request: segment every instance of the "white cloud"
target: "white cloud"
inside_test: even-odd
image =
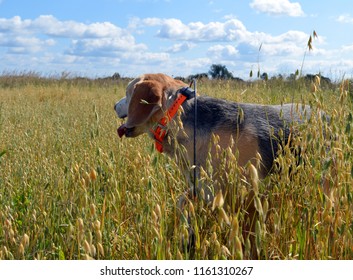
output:
[[[208,48],[207,54],[219,58],[227,59],[231,60],[240,55],[246,55],[245,59],[249,59],[251,55],[257,55],[259,46],[262,44],[262,49],[261,53],[265,55],[276,55],[280,56],[291,55],[302,55],[310,35],[300,31],[288,31],[282,34],[275,36],[262,32],[252,32],[248,30],[241,21],[233,17],[228,17],[224,22],[211,22],[207,23],[197,22],[191,22],[187,24],[178,19],[168,19],[150,18],[138,20],[135,19],[136,26],[159,26],[157,36],[163,39],[183,41],[190,43],[209,42],[207,43],[217,42],[217,44]],[[177,52],[182,47],[187,47],[179,42],[168,50],[172,52]],[[218,43],[229,43],[226,45],[221,45]],[[316,40],[323,42],[322,38]],[[228,44],[232,41],[232,45]]]
[[[160,65],[161,63],[165,63],[169,61],[170,57],[169,54],[165,53],[141,52],[126,52],[122,54],[121,59],[123,63],[139,65],[145,64],[150,65]]]
[[[144,24],[148,26],[155,26],[162,25],[165,20],[166,19],[156,18],[146,18],[142,20],[138,18],[135,18],[136,25]],[[177,19],[172,19],[169,21],[173,21],[178,23],[179,25],[181,22],[181,21]]]
[[[299,31],[289,31],[277,36],[271,36],[267,34],[261,37],[261,43],[262,41],[261,53],[265,55],[274,56],[286,56],[290,55],[299,56],[303,55],[303,50],[304,52],[309,36],[309,35],[303,32]]]
[[[224,17],[221,21],[201,22],[184,22],[176,18],[135,18],[131,19],[127,28],[122,28],[109,22],[97,22],[89,24],[70,20],[62,21],[50,15],[29,19],[23,19],[19,17],[7,18],[0,18],[0,68],[7,69],[11,67],[15,69],[33,67],[37,71],[84,71],[90,75],[109,74],[118,70],[123,75],[135,75],[145,72],[163,72],[173,75],[186,75],[204,72],[214,63],[224,63],[235,76],[247,77],[250,70],[257,65],[258,57],[261,64],[261,69],[270,73],[293,72],[300,67],[310,34],[304,32],[293,30],[278,34],[272,34],[263,32],[248,30],[240,20],[231,15]],[[352,61],[342,59],[342,54],[349,54],[353,49],[352,45],[346,45],[335,51],[330,51],[318,48],[325,42],[324,36],[314,39],[314,50],[309,53],[305,63],[305,70],[316,72],[320,69],[336,67],[348,68]],[[335,19],[343,22],[349,22],[349,14]],[[152,31],[155,37],[149,37]],[[188,51],[197,47],[197,51]],[[143,45],[140,40],[146,40]],[[331,61],[336,62],[330,66]]]
[[[182,60],[179,60],[173,61],[174,66],[172,71],[176,71],[175,75],[187,76],[188,75],[203,72],[207,72],[210,66],[213,62],[211,58],[207,57],[202,57],[198,58]]]
[[[124,51],[133,52],[146,50],[147,46],[143,44],[136,44],[134,36],[127,31],[109,22],[102,22],[87,24],[74,21],[61,21],[50,15],[44,15],[32,20],[26,19],[22,19],[18,16],[8,19],[4,18],[0,18],[0,46],[7,47],[9,52],[26,52],[30,53],[42,51],[44,47],[51,46],[55,44],[54,38],[68,39],[71,43],[71,47],[66,47],[66,54],[82,56],[115,56],[119,52]],[[45,35],[52,39],[42,39]]]
[[[148,48],[143,44],[135,44],[134,38],[122,38],[116,37],[118,38],[111,38],[89,39],[85,39],[73,40],[70,48],[67,52],[68,54],[82,56],[117,56],[119,52],[130,52],[143,51]]]
[[[17,16],[14,17],[9,19],[4,18],[0,18],[0,33],[10,33],[14,32],[19,33],[26,33],[27,29],[30,25],[31,24],[31,20],[22,20],[21,17]]]
[[[167,52],[176,53],[186,52],[187,51],[195,47],[196,45],[196,44],[188,42],[182,42],[184,43],[179,43],[175,44],[172,46],[166,49]]]
[[[254,1],[250,3],[250,7],[261,13],[266,13],[272,15],[287,15],[293,17],[298,17],[303,16],[305,15],[301,7],[300,3],[296,2],[293,2],[293,3],[288,0],[254,0]]]
[[[289,31],[276,36],[262,32],[252,32],[248,30],[240,20],[233,18],[228,18],[223,22],[211,22],[207,23],[197,22],[191,22],[185,25],[180,19],[170,19],[149,18],[140,20],[139,25],[156,26],[160,26],[156,36],[165,39],[190,42],[194,43],[203,42],[211,42],[226,43],[233,42],[235,47],[240,44],[245,44],[252,48],[258,48],[262,44],[268,46],[264,48],[272,54],[276,54],[275,50],[270,50],[271,46],[276,46],[276,50],[282,53],[281,49],[288,50],[283,53],[288,53],[290,48],[296,50],[305,48],[309,35],[300,31]],[[231,50],[226,46],[221,49],[216,47],[221,51]],[[211,50],[214,54],[215,49]],[[175,46],[181,46],[179,43]]]
[[[210,47],[207,52],[209,56],[210,56],[214,59],[227,60],[233,60],[238,58],[239,52],[234,46],[230,45],[215,45],[211,47]]]
[[[184,24],[181,20],[173,18],[169,19],[147,18],[140,21],[139,25],[150,26],[160,26],[157,36],[161,38],[175,40],[181,40],[195,42],[225,41],[235,40],[246,36],[243,32],[247,32],[245,27],[242,22],[236,19],[230,19],[225,22],[211,22],[207,23],[197,22],[192,22],[188,24]]]
[[[94,38],[99,38],[119,36],[126,36],[126,32],[120,28],[108,22],[104,22],[88,24],[85,24],[74,21],[60,21],[51,15],[43,15],[31,22],[31,27],[39,30],[45,34],[53,36],[69,38],[73,37]]]
[[[25,34],[32,33],[30,34],[39,33],[50,36],[68,38],[99,38],[119,36],[127,36],[127,32],[109,22],[103,22],[88,24],[86,24],[74,21],[61,21],[50,15],[42,15],[33,20],[27,19],[23,20],[18,16],[8,19],[4,18],[0,18],[0,32],[5,33],[16,33]]]
[[[41,51],[47,47],[55,45],[55,41],[51,39],[43,40],[34,37],[12,36],[7,36],[0,33],[0,47],[7,47],[10,53],[33,53]]]
[[[102,73],[107,74],[107,69],[112,69],[125,68],[121,71],[128,71],[134,67],[145,66],[157,67],[166,64],[170,59],[169,54],[165,52],[157,52],[149,51],[147,45],[136,42],[135,38],[129,30],[121,28],[109,22],[99,22],[88,24],[75,21],[62,21],[51,15],[43,15],[33,19],[23,19],[18,16],[10,18],[0,18],[0,68],[7,69],[15,69],[32,67],[39,71],[55,69],[62,69],[66,71],[90,71],[96,75]],[[193,46],[191,43],[186,42],[180,49]],[[56,45],[55,49],[50,49],[52,45]]]
[[[344,14],[339,16],[338,16],[336,20],[337,21],[341,23],[344,23],[353,24],[353,17],[349,14]]]
[[[342,51],[346,52],[351,53],[353,52],[353,45],[345,45],[343,46],[342,47]]]

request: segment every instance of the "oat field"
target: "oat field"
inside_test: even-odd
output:
[[[132,139],[118,139],[115,129],[122,123],[117,118],[113,109],[114,103],[124,96],[128,80],[53,79],[27,75],[1,75],[0,80],[0,259],[248,259],[255,252],[257,259],[353,259],[353,127],[351,82],[342,80],[334,84],[326,85],[301,80],[285,81],[280,79],[243,83],[232,81],[200,81],[198,85],[199,93],[235,101],[268,104],[298,102],[312,105],[314,112],[322,108],[332,118],[327,124],[317,114],[301,128],[300,138],[292,140],[303,151],[300,163],[286,146],[277,160],[277,169],[264,180],[249,183],[236,163],[236,155],[225,154],[230,172],[226,175],[231,189],[236,190],[241,199],[246,198],[250,189],[256,185],[258,196],[254,202],[258,213],[254,243],[241,233],[245,222],[244,210],[235,210],[218,203],[213,209],[200,201],[190,201],[181,214],[176,205],[179,197],[189,188],[174,161],[156,152],[150,139],[145,135]],[[189,225],[194,229],[194,246],[190,251],[185,241],[189,238]],[[205,169],[203,180],[213,184]],[[329,189],[323,190],[322,181],[329,182]]]

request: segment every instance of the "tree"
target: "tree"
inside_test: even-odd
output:
[[[225,65],[218,64],[214,64],[210,66],[209,74],[212,78],[213,79],[229,79],[233,78],[233,77],[232,73],[229,72]]]
[[[268,74],[265,72],[261,74],[260,77],[262,80],[267,81],[268,81]]]
[[[197,73],[199,74],[190,75],[188,76],[188,80],[192,80],[194,79],[199,80],[208,79],[208,74],[206,73]]]
[[[122,78],[121,77],[119,73],[117,72],[115,72],[112,76],[111,78],[114,80],[118,80]]]

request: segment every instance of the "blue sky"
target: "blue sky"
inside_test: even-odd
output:
[[[45,75],[55,75],[65,71],[75,75],[94,77],[107,76],[117,72],[124,76],[132,77],[140,74],[161,72],[174,76],[184,76],[208,71],[212,64],[223,64],[237,77],[248,79],[250,70],[257,71],[259,65],[262,72],[266,72],[271,76],[281,73],[288,75],[300,69],[310,34],[315,30],[318,36],[313,42],[313,50],[307,53],[303,69],[304,73],[320,73],[334,79],[353,76],[353,5],[351,0],[328,1],[308,0],[202,0],[62,0],[58,1],[38,0],[0,0],[0,72],[25,71],[35,71]]]

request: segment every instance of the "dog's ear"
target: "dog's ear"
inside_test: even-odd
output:
[[[126,125],[129,127],[133,127],[142,125],[154,117],[154,116],[158,111],[162,112],[162,103],[164,100],[164,89],[162,84],[158,82],[150,80],[148,80],[136,84],[131,99],[128,110],[128,119]],[[153,121],[158,121],[157,119]]]

